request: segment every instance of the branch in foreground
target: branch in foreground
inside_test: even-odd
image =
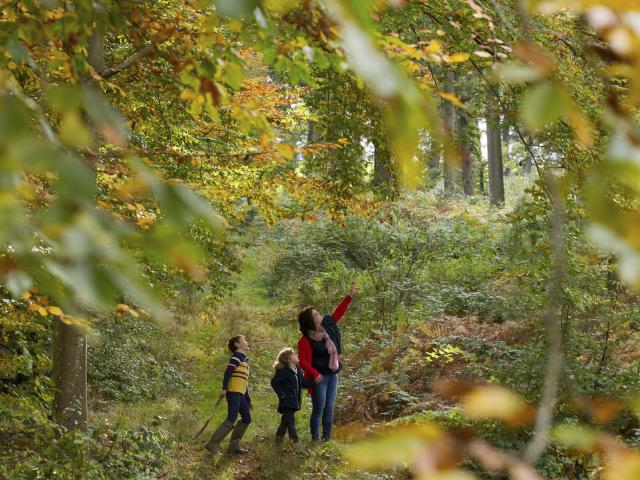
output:
[[[558,188],[557,181],[549,176],[547,178],[551,195],[552,210],[550,239],[552,251],[553,263],[552,277],[549,295],[549,299],[544,315],[544,320],[547,333],[547,363],[540,406],[536,418],[534,434],[524,452],[523,459],[530,464],[534,464],[545,451],[552,422],[563,362],[562,347],[562,330],[559,311],[562,304],[563,284],[566,271],[565,262],[565,248],[564,229],[565,207]]]

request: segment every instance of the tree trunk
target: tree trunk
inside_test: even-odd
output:
[[[374,169],[372,183],[373,187],[388,197],[392,196],[395,190],[394,185],[393,165],[392,163],[391,154],[387,146],[384,138],[380,139],[376,139],[373,141],[374,149]]]
[[[59,318],[54,321],[53,348],[53,373],[54,389],[53,412],[56,422],[69,429],[86,429],[87,423],[87,355],[86,328],[74,324],[70,325],[64,323]],[[88,46],[88,61],[95,71],[99,73],[105,69],[104,48],[104,30],[100,23],[96,21],[96,27],[89,39]],[[97,88],[95,81],[88,77],[90,88]],[[93,128],[97,146],[100,140],[99,133]]]
[[[104,53],[104,43],[105,41],[104,30],[98,21],[96,27],[89,39],[88,46],[88,61],[89,63],[97,73],[103,72],[106,67]]]
[[[502,156],[500,123],[498,115],[491,106],[487,111],[486,127],[487,137],[487,156],[489,187],[489,196],[491,205],[500,205],[504,203],[504,185],[503,160]]]
[[[445,193],[449,194],[455,192],[456,180],[456,168],[452,159],[443,158],[443,164],[444,186]],[[453,135],[455,124],[455,107],[453,103],[444,99],[443,109],[445,126],[451,135]],[[455,74],[453,70],[449,69],[446,74],[445,93],[454,93]]]
[[[465,112],[459,111],[457,117],[457,125],[460,141],[461,164],[463,191],[465,195],[470,196],[475,195],[475,182],[473,168],[473,162],[471,154],[469,124],[469,120]]]
[[[66,324],[57,317],[54,323],[53,348],[53,379],[55,387],[53,411],[55,421],[68,429],[85,429],[87,425],[87,354],[86,331],[84,327],[74,324]]]
[[[318,142],[319,138],[319,133],[318,131],[316,122],[312,120],[308,120],[307,141],[308,144],[313,144]]]
[[[504,147],[503,151],[504,153],[503,163],[507,163],[509,166],[510,152],[510,142],[511,138],[510,127],[508,124],[504,123],[501,127],[501,135],[502,143]],[[511,172],[509,167],[507,167],[504,172],[505,176],[509,176]]]
[[[427,155],[427,159],[428,177],[432,185],[435,182],[439,175],[440,169],[440,163],[442,155],[442,150],[441,145],[434,141],[433,137],[430,134]]]
[[[523,170],[525,174],[530,174],[533,166],[531,155],[527,154],[524,158],[521,163]],[[530,138],[527,136],[525,136],[525,139],[528,144],[531,144]]]

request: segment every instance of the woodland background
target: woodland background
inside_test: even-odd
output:
[[[521,1],[517,0],[259,0],[174,1],[3,0],[0,7],[0,477],[9,479],[240,478],[603,479],[640,479],[638,312],[640,144],[637,120],[640,97],[640,10],[632,0]],[[344,321],[346,367],[339,392],[337,441],[320,446],[284,447],[287,460],[272,444],[277,419],[275,397],[268,384],[276,351],[297,341],[296,311],[308,303],[328,312],[355,281],[362,287]],[[249,434],[253,454],[241,460],[206,456],[193,435],[213,406],[226,358],[226,339],[244,333],[252,345],[255,420]],[[297,424],[304,433],[309,407],[307,403]]]

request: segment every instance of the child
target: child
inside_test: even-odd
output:
[[[246,449],[240,447],[240,442],[251,420],[251,414],[252,406],[248,388],[249,368],[247,354],[249,345],[244,336],[240,335],[229,339],[228,348],[233,353],[224,375],[222,389],[219,396],[226,396],[228,411],[227,417],[217,429],[204,447],[213,453],[218,451],[220,442],[233,430],[228,449],[229,453],[238,454],[248,453]],[[242,419],[236,424],[239,413]]]
[[[292,348],[285,348],[279,353],[274,366],[276,372],[271,382],[271,384],[279,399],[278,412],[282,414],[281,422],[276,434],[276,442],[282,442],[287,429],[290,439],[295,443],[299,443],[299,438],[296,431],[295,418],[295,412],[301,409],[301,392],[303,388],[309,388],[314,384],[313,380],[304,380],[304,373],[298,365],[299,361],[298,356]]]

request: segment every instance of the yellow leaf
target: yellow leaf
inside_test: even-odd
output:
[[[509,421],[516,417],[526,410],[527,406],[526,402],[517,394],[506,388],[495,385],[485,385],[474,388],[464,399],[463,404],[464,411],[467,415],[474,418],[490,418],[501,419]]]
[[[266,0],[265,5],[267,9],[271,9],[278,13],[282,13],[288,10],[295,8],[300,2],[300,0]]]
[[[453,93],[443,92],[438,92],[438,95],[444,99],[449,101],[455,105],[459,107],[463,107],[463,105],[459,98],[454,94]]]
[[[423,450],[427,444],[437,441],[441,436],[442,432],[437,425],[429,423],[421,423],[419,424],[399,426],[391,429],[384,433],[373,438],[353,443],[347,450],[347,456],[352,464],[361,468],[370,469],[382,468],[404,464],[414,461]]]
[[[46,317],[48,314],[47,309],[43,307],[38,307],[38,312],[41,316]]]
[[[587,118],[581,110],[576,105],[571,105],[568,114],[571,127],[576,138],[581,147],[586,149],[592,146],[593,142],[593,135],[591,126]]]
[[[244,26],[242,21],[237,19],[234,19],[229,22],[229,30],[235,33],[238,33],[242,31],[243,27]]]
[[[69,111],[63,116],[60,127],[60,139],[67,145],[79,148],[89,148],[93,142],[93,138],[91,132],[82,120],[78,112],[74,111]]]
[[[85,319],[80,317],[76,317],[67,315],[65,315],[59,318],[64,323],[68,325],[77,325],[83,328],[86,328],[90,326],[89,322]]]
[[[625,451],[623,452],[617,452],[611,455],[603,476],[604,480],[637,480],[640,476],[640,454],[636,451]]]
[[[63,313],[61,309],[59,307],[55,306],[49,306],[46,308],[48,312],[56,316],[60,316],[64,314]]]
[[[23,300],[27,300],[31,297],[31,293],[27,291],[21,295],[21,297]]]
[[[441,50],[441,45],[439,41],[435,40],[434,40],[426,47],[425,47],[424,51],[429,54],[435,54],[440,52]]]
[[[458,63],[463,62],[469,59],[470,55],[471,54],[465,53],[458,53],[456,54],[446,55],[444,56],[444,60],[448,63]]]
[[[276,151],[284,158],[288,160],[289,160],[293,159],[295,151],[293,147],[288,144],[284,144],[280,143],[282,144],[276,144],[275,147]]]

